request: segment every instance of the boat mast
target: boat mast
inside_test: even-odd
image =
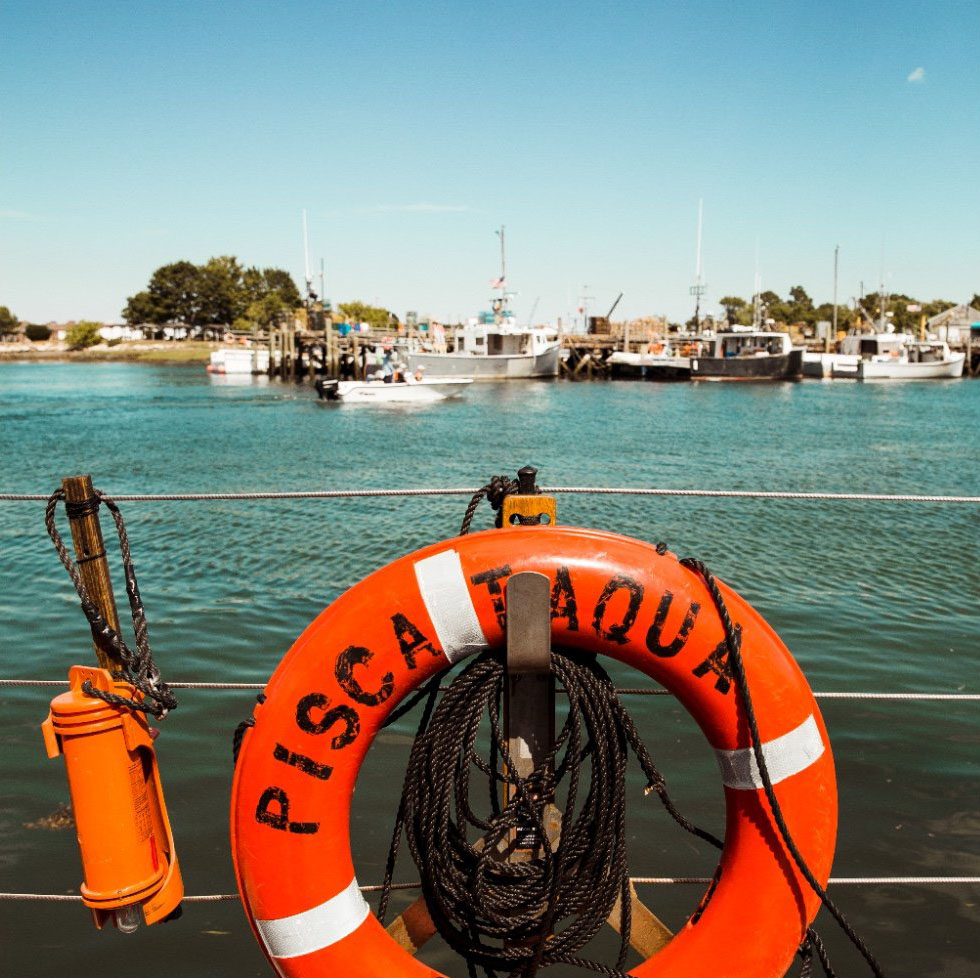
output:
[[[501,259],[501,274],[499,279],[500,297],[498,301],[494,304],[494,319],[497,324],[503,321],[505,313],[507,300],[506,289],[506,266],[505,243],[505,226],[501,225],[499,231],[495,232],[500,237]]]
[[[697,334],[701,333],[700,304],[701,298],[706,291],[707,286],[702,284],[702,229],[703,207],[703,198],[699,199],[697,234],[696,269],[696,281],[689,291],[695,298],[695,327]]]
[[[761,274],[759,268],[759,244],[758,237],[756,242],[755,263],[754,291],[753,300],[753,329],[760,330],[762,317],[761,312]]]
[[[835,246],[834,257],[833,301],[833,325],[832,332],[835,344],[837,339],[838,319],[838,266],[839,244]],[[825,352],[829,352],[831,339],[830,335],[826,335],[824,348]]]
[[[308,303],[314,296],[312,289],[312,282],[313,280],[310,268],[307,214],[305,207],[302,212],[303,223],[304,243],[305,274],[306,290]]]

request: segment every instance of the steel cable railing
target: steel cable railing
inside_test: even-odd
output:
[[[545,486],[540,491],[547,494],[621,495],[810,500],[910,503],[980,504],[980,495],[861,493],[778,490],[694,489],[659,487],[585,487]],[[115,502],[251,501],[291,499],[377,498],[473,495],[479,489],[452,487],[448,488],[395,488],[340,490],[317,490],[144,494],[111,494]],[[0,502],[47,502],[51,494],[0,493]]]

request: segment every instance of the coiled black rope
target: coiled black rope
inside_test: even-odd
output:
[[[95,512],[103,502],[113,517],[119,538],[126,586],[134,629],[136,649],[131,650],[118,632],[108,623],[86,589],[79,571],[67,550],[55,523],[55,515],[58,502],[65,499],[65,491],[57,488],[48,499],[45,515],[45,525],[61,561],[71,578],[85,615],[95,635],[104,640],[117,655],[122,664],[122,677],[144,695],[141,700],[98,689],[86,680],[81,687],[85,693],[115,705],[151,714],[161,719],[178,705],[177,698],[161,677],[152,657],[145,612],[139,590],[124,521],[118,506],[108,495],[96,489],[94,496],[79,504],[65,502],[70,515],[77,517]]]
[[[568,714],[551,753],[526,780],[515,774],[499,719],[506,672],[501,652],[480,655],[458,675],[435,707],[438,686],[432,682],[415,696],[428,698],[409,762],[388,859],[378,918],[385,917],[402,831],[421,875],[423,895],[434,923],[445,941],[466,959],[472,975],[476,967],[530,977],[540,968],[562,962],[612,976],[621,975],[630,941],[630,900],[625,827],[625,775],[629,752],[635,754],[649,785],[680,825],[720,847],[721,842],[682,819],[667,794],[666,786],[606,674],[594,657],[571,652],[552,652],[551,665],[556,681],[568,693]],[[620,898],[620,951],[614,968],[582,957],[576,952],[594,937]],[[518,832],[523,839],[534,838],[539,848],[534,859],[525,863],[507,863],[500,854]],[[490,780],[489,817],[478,815],[470,798],[470,778],[478,770]],[[545,823],[546,806],[555,803],[558,786],[563,785],[560,844],[553,849]],[[489,715],[491,737],[488,757],[477,753],[476,743],[484,713]]]

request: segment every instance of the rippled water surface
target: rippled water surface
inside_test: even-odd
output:
[[[112,493],[478,485],[531,461],[545,484],[976,494],[980,488],[980,385],[973,382],[754,385],[517,383],[473,386],[464,400],[416,409],[321,406],[308,386],[209,377],[201,370],[136,365],[0,365],[2,492],[47,493],[66,475],[91,472],[97,486]],[[761,611],[789,646],[816,690],[980,692],[980,527],[976,505],[559,496],[559,520],[667,542],[676,553],[699,556]],[[466,498],[123,504],[157,660],[168,679],[263,681],[304,626],[346,587],[396,556],[457,533]],[[835,752],[842,804],[835,876],[980,875],[980,704],[822,701]],[[79,905],[3,903],[3,973],[53,975],[89,961],[108,975],[128,973],[136,960],[143,975],[269,973],[238,904],[189,905],[181,921],[132,936],[94,932]],[[231,733],[252,703],[252,693],[185,691],[158,744],[188,894],[234,891],[227,835]],[[68,798],[61,763],[45,759],[38,730],[51,691],[0,687],[0,890],[76,893],[80,874],[73,832],[26,828]],[[88,628],[43,527],[43,504],[0,503],[0,649],[5,677],[62,678],[71,663],[91,661]],[[965,978],[980,971],[980,888],[967,886],[836,888],[834,896],[881,958],[887,974]],[[681,807],[709,828],[723,832],[722,801],[713,757],[684,711],[667,699],[633,698],[628,702]],[[352,829],[360,881],[379,881],[414,721],[409,717],[378,738],[359,782]],[[709,875],[715,860],[676,831],[636,789],[628,814],[634,875]],[[679,927],[701,894],[691,886],[644,888],[643,897],[670,925]],[[843,975],[865,974],[823,914],[820,928]],[[434,942],[425,959],[455,975],[466,971]],[[490,525],[489,511],[480,510],[475,526]]]

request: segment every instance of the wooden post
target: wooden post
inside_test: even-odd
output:
[[[75,553],[75,560],[85,587],[100,613],[111,627],[118,633],[120,626],[97,508],[93,502],[96,498],[90,475],[66,477],[61,483],[69,508],[69,521]],[[100,666],[112,672],[122,671],[122,662],[106,640],[93,630],[93,643]],[[89,503],[83,515],[72,515],[71,510],[75,505]]]

